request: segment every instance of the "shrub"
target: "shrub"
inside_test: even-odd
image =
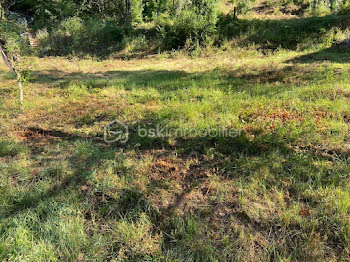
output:
[[[229,0],[230,3],[234,4],[237,9],[237,14],[244,14],[248,12],[251,7],[251,3],[256,1],[254,0]]]
[[[0,22],[0,43],[5,43],[5,47],[8,55],[11,56],[21,55],[26,53],[28,52],[28,48],[27,44],[21,36],[21,34],[25,29],[13,21],[3,20],[1,21]]]
[[[349,19],[348,16],[334,16],[320,17],[312,17],[301,19],[262,20],[257,19],[247,20],[244,19],[236,20],[231,17],[226,16],[220,17],[218,24],[218,34],[222,39],[226,40],[234,38],[241,40],[239,44],[246,45],[247,43],[259,45],[264,48],[268,48],[275,49],[280,47],[294,49],[306,47],[307,48],[320,44],[327,44],[329,41],[329,34],[335,30],[335,28],[340,27],[349,23]]]
[[[194,0],[187,6],[173,19],[169,14],[165,14],[157,18],[155,22],[158,30],[159,36],[162,40],[163,49],[176,49],[184,47],[189,41],[195,45],[199,43],[199,46],[206,45],[211,37],[215,34],[216,30],[217,14],[217,2],[214,0]]]
[[[94,20],[92,19],[85,21],[78,17],[74,17],[63,21],[55,30],[48,34],[43,30],[40,31],[39,38],[44,49],[47,49],[47,53],[53,55],[85,54],[96,55],[103,55],[122,48],[123,39],[128,32],[128,28],[123,28],[112,22],[106,22],[99,20]]]

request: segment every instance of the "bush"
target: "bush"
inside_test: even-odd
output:
[[[204,46],[210,42],[210,38],[213,37],[216,31],[217,13],[217,2],[214,0],[194,0],[187,6],[173,19],[169,14],[165,14],[157,18],[155,22],[158,30],[158,35],[162,41],[163,49],[178,49],[183,47],[190,42],[194,45]]]
[[[38,31],[38,36],[44,51],[42,54],[51,55],[68,55],[72,54],[79,55],[89,55],[104,56],[121,50],[131,46],[135,43],[142,43],[141,50],[150,43],[158,43],[155,45],[164,50],[175,49],[187,46],[191,49],[196,49],[205,45],[211,42],[211,38],[215,35],[217,18],[217,0],[194,0],[189,2],[179,11],[178,15],[167,13],[160,15],[153,14],[156,20],[155,24],[157,29],[136,27],[120,26],[114,21],[105,21],[94,19],[84,20],[79,17],[72,17],[64,20],[55,28],[50,31],[46,30],[42,30]],[[142,22],[142,17],[143,7],[140,0],[132,0],[130,16],[133,25]],[[132,50],[138,50],[141,48],[136,47]],[[158,7],[161,8],[161,0]]]
[[[241,45],[251,44],[255,44],[265,48],[275,49],[280,47],[289,49],[306,48],[312,47],[312,45],[325,44],[329,42],[329,35],[338,27],[342,29],[350,22],[348,16],[333,16],[321,17],[312,17],[300,19],[263,20],[256,19],[248,20],[243,19],[237,20],[227,16],[222,16],[219,21],[218,26],[218,33],[223,41],[235,38],[239,40]]]
[[[112,22],[106,22],[99,20],[92,20],[84,21],[80,18],[75,17],[64,20],[52,33],[46,33],[46,30],[39,31],[39,39],[41,42],[43,48],[46,49],[47,53],[51,55],[87,54],[94,55],[103,55],[122,48],[123,39],[128,32],[128,28],[123,28]]]
[[[4,44],[7,53],[10,57],[20,55],[26,54],[28,52],[28,48],[27,44],[21,36],[21,34],[25,29],[13,21],[3,20],[1,21],[0,22],[0,43]]]
[[[291,4],[295,4],[295,5],[308,7],[309,10],[312,14],[320,16],[323,15],[328,14],[332,12],[339,13],[343,13],[346,9],[350,7],[350,1],[348,0],[325,0],[321,1],[309,0],[283,0],[280,2],[284,5]]]

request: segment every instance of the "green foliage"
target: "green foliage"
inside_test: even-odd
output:
[[[159,35],[162,40],[163,48],[166,49],[176,49],[184,47],[186,43],[192,46],[196,46],[196,44],[200,46],[205,45],[209,42],[210,37],[214,35],[216,31],[217,13],[217,0],[197,0],[192,2],[182,10],[180,12],[177,16],[173,17],[168,14],[161,16],[155,20]]]
[[[155,16],[156,33],[154,29],[142,30],[133,30],[128,26],[120,26],[112,21],[105,21],[98,19],[84,19],[78,16],[71,17],[64,20],[57,26],[49,30],[40,30],[38,36],[46,54],[58,55],[79,54],[84,54],[99,55],[108,54],[114,51],[122,50],[136,40],[139,41],[141,34],[143,41],[149,42],[153,39],[157,41],[160,48],[165,50],[182,48],[186,45],[191,46],[192,49],[206,45],[211,42],[211,37],[215,36],[217,17],[217,4],[216,0],[198,0],[185,4],[177,15],[170,12],[164,13],[157,15],[157,11],[166,9],[168,5],[164,2],[160,2],[152,7],[148,6],[145,10],[153,14],[147,14],[148,19]],[[138,0],[131,0],[130,23],[135,25],[143,21],[143,15],[145,15],[142,3]]]
[[[93,55],[100,55],[109,52],[108,47],[118,51],[121,47],[123,39],[127,33],[127,28],[123,28],[111,22],[104,22],[100,20],[94,20],[92,19],[85,21],[78,17],[73,17],[65,20],[60,23],[55,30],[50,33],[44,30],[40,31],[39,38],[43,46],[48,54],[57,55],[62,55],[86,53]]]
[[[25,51],[25,44],[20,35],[23,31],[23,28],[22,28],[17,24],[15,22],[6,20],[2,20],[1,22],[0,20],[0,41],[4,43],[4,47],[6,48],[6,51],[9,56],[13,56],[23,54]]]
[[[158,16],[168,12],[173,14],[175,10],[174,2],[175,4],[176,2],[177,1],[161,0],[144,0],[143,3],[144,8],[143,12],[143,16],[145,21],[152,21],[158,17]]]
[[[343,12],[348,8],[350,4],[350,0],[325,0],[321,1],[317,0],[281,0],[281,4],[285,5],[290,4],[294,4],[300,6],[304,6],[308,8],[311,12],[312,13],[318,15],[322,15],[322,11],[324,13],[339,12]]]
[[[350,11],[350,1],[348,0],[349,1],[344,1],[340,3],[338,8],[340,13],[343,14],[348,14]]]
[[[228,16],[222,16],[218,23],[219,36],[223,39],[229,39],[236,38],[237,40],[241,39],[241,44],[245,45],[250,44],[256,44],[261,46],[264,48],[270,48],[275,49],[280,47],[285,48],[297,49],[298,48],[309,48],[319,44],[329,46],[333,39],[330,38],[337,29],[342,27],[342,25],[349,23],[349,16],[334,16],[320,17],[314,17],[298,19],[264,20],[257,19],[247,20],[244,19],[236,20]]]
[[[237,14],[244,14],[250,9],[251,5],[251,3],[255,2],[257,0],[230,0],[229,2],[233,4],[236,8],[237,10]]]
[[[130,0],[131,2],[130,20],[130,23],[133,24],[137,24],[142,22],[143,20],[143,14],[142,16],[143,9],[143,5],[142,0]]]
[[[35,27],[40,28],[46,27],[50,28],[53,27],[68,17],[76,15],[79,11],[79,5],[73,0],[62,0],[52,1],[30,0],[18,0],[15,6],[17,10],[22,10],[27,13],[35,17]]]
[[[26,10],[35,17],[35,28],[41,28],[38,35],[43,48],[43,54],[62,55],[76,54],[91,55],[104,55],[123,50],[144,50],[168,50],[184,48],[194,54],[198,54],[203,47],[219,43],[234,38],[245,39],[245,44],[250,43],[259,44],[266,48],[284,47],[285,48],[307,46],[310,42],[321,43],[330,31],[330,25],[338,26],[337,17],[327,17],[323,19],[311,18],[276,20],[246,20],[242,19],[237,21],[228,15],[224,16],[218,13],[218,0],[195,0],[191,1],[175,0],[95,0],[76,0],[47,2],[22,0],[17,3],[17,8]],[[296,5],[302,10],[317,15],[325,15],[331,12],[345,12],[349,7],[350,0],[331,1],[299,0],[282,0],[268,4],[276,8],[282,9],[289,5]],[[243,14],[250,10],[251,6],[257,0],[230,0],[231,4],[235,5],[238,14]]]

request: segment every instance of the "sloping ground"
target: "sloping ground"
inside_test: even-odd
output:
[[[330,16],[318,17],[282,18],[278,19],[274,18],[261,19],[251,18],[244,18],[236,20],[229,16],[225,16],[221,17],[218,23],[218,35],[223,39],[230,42],[231,40],[241,46],[248,46],[255,45],[260,48],[265,49],[270,49],[275,50],[281,48],[296,50],[303,50],[312,48],[329,47],[335,41],[343,40],[350,37],[349,29],[350,23],[350,19],[348,15],[328,15]]]
[[[316,53],[305,52],[277,51],[272,55],[265,55],[250,49],[237,49],[210,57],[193,59],[184,57],[168,58],[156,57],[142,60],[120,61],[69,60],[58,58],[32,59],[27,73],[29,81],[25,89],[25,110],[20,112],[17,105],[16,82],[1,63],[0,80],[0,260],[7,261],[280,261],[347,261],[350,257],[349,136],[350,106],[350,52],[323,50]],[[187,130],[237,130],[234,136],[217,136],[194,132],[186,136],[172,133],[164,137],[138,136],[138,128],[152,128],[158,126]],[[129,125],[130,139],[126,144],[106,144],[103,140],[103,127],[115,118]]]
[[[248,16],[256,16],[260,18],[272,18],[276,19],[287,18],[291,18],[307,16],[308,6],[307,4],[303,4],[297,5],[291,3],[289,4],[285,4],[281,1],[256,1],[251,4],[253,5],[250,11],[249,13],[248,11]]]
[[[260,0],[256,0],[250,2],[247,7],[242,14],[238,14],[240,18],[249,19],[255,18],[262,19],[283,19],[303,17],[307,17],[311,15],[309,5],[306,3],[297,5],[292,3],[285,3],[288,1],[282,1],[278,0],[272,1]],[[230,1],[223,1],[219,6],[219,11],[226,15],[233,14],[235,4]]]

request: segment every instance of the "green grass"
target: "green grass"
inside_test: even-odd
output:
[[[347,261],[350,256],[349,138],[350,100],[350,61],[347,53],[337,53],[331,50],[297,52],[281,50],[265,55],[251,49],[236,49],[201,58],[161,56],[131,61],[110,60],[100,61],[82,60],[77,64],[62,58],[32,59],[32,78],[26,86],[24,111],[20,111],[17,104],[16,81],[4,72],[0,74],[0,205],[0,260],[5,261],[340,261]],[[142,138],[135,133],[137,125],[153,127],[157,125],[183,129],[195,128],[238,129],[243,131],[237,138],[188,136],[184,137]],[[103,142],[103,126],[116,118],[128,124],[131,131],[129,142],[123,145],[117,143],[109,145]]]
[[[6,139],[1,139],[0,142],[0,157],[11,156],[15,156],[21,152],[22,150],[21,146],[13,141]]]

